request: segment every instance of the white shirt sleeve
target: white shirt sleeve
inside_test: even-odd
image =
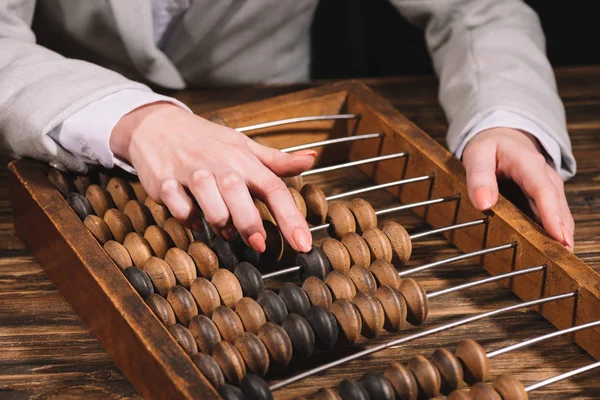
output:
[[[49,136],[67,150],[87,164],[100,164],[107,168],[113,168],[115,165],[131,173],[136,173],[134,168],[126,162],[117,158],[110,149],[109,143],[111,132],[121,118],[133,110],[144,105],[160,101],[169,102],[191,112],[189,108],[178,100],[152,92],[136,89],[126,89],[111,94],[86,106],[68,118],[59,125],[49,132]]]
[[[479,133],[487,129],[502,127],[517,129],[527,132],[537,138],[546,153],[546,157],[548,164],[558,172],[560,172],[561,162],[561,150],[557,141],[535,122],[527,118],[509,111],[501,110],[493,110],[482,118],[464,137],[457,148],[455,155],[460,159],[468,142]]]

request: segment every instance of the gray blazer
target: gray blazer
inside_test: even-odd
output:
[[[2,149],[14,156],[27,156],[48,162],[53,161],[75,171],[85,172],[86,165],[58,145],[48,136],[48,132],[81,108],[111,93],[128,88],[150,90],[143,82],[171,89],[183,89],[188,84],[248,83],[253,82],[282,83],[309,79],[309,30],[317,0],[239,0],[195,1],[161,48],[156,47],[153,35],[151,1],[146,0],[6,0],[0,2],[0,137]],[[524,116],[535,122],[556,139],[562,151],[561,174],[565,179],[575,174],[575,164],[566,127],[564,109],[557,93],[552,69],[545,55],[544,38],[537,15],[520,0],[391,0],[397,9],[410,21],[424,29],[427,43],[440,83],[439,98],[449,120],[448,145],[453,152],[468,130],[485,115],[493,110],[504,109]],[[39,35],[53,35],[62,44],[54,51],[38,45],[31,27],[34,12],[52,30]]]

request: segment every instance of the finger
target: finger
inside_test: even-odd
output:
[[[303,150],[293,153],[284,153],[276,149],[261,145],[253,141],[252,140],[250,147],[255,156],[260,160],[260,162],[268,168],[278,176],[286,176],[297,175],[309,169],[313,164],[317,153],[312,150]]]
[[[264,252],[266,248],[265,240],[266,234],[258,212],[250,195],[245,180],[237,173],[233,171],[217,176],[217,185],[222,196],[229,210],[234,224],[245,243],[260,253]],[[252,170],[247,172],[252,174]]]
[[[195,208],[192,200],[183,187],[177,180],[170,178],[163,182],[160,189],[160,198],[162,202],[169,210],[172,216],[179,220],[180,222],[184,223],[194,217],[196,214]]]
[[[470,200],[477,209],[482,210],[486,210],[492,207],[497,202],[499,194],[496,172],[496,147],[494,143],[489,143],[481,142],[474,148],[470,148],[463,154],[463,162],[465,167],[467,178],[467,183]]]
[[[571,250],[573,250],[574,244],[574,230],[575,226],[573,217],[570,210],[567,200],[564,188],[564,181],[553,168],[546,164],[546,170],[548,175],[558,190],[560,197],[561,213],[561,217],[563,224],[563,235],[568,244],[567,247]]]

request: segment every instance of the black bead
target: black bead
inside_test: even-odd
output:
[[[372,400],[395,400],[395,392],[391,384],[388,379],[383,376],[380,372],[367,372],[358,380],[368,392]]]
[[[244,249],[244,260],[254,265],[261,265],[261,253],[259,253],[251,247],[245,246]]]
[[[210,246],[213,250],[217,256],[220,262],[220,266],[227,269],[231,271],[239,264],[239,260],[231,244],[221,236],[216,236],[211,242]]]
[[[246,398],[240,389],[230,384],[223,384],[218,390],[220,396],[225,400],[246,400]]]
[[[280,287],[279,292],[279,296],[282,298],[286,305],[289,313],[295,313],[300,315],[306,317],[307,314],[310,307],[310,301],[306,293],[302,288],[295,284],[287,282]]]
[[[192,230],[193,235],[195,240],[199,240],[206,244],[210,244],[212,240],[216,237],[216,235],[210,224],[206,220],[203,215],[199,218],[200,224],[196,227],[200,230]]]
[[[234,274],[238,279],[242,288],[244,296],[256,299],[259,293],[264,290],[264,282],[261,273],[251,264],[247,262],[242,262],[234,269]]]
[[[280,325],[288,314],[287,308],[283,299],[271,290],[262,290],[257,297],[257,301],[262,308],[265,314],[267,321]]]
[[[328,258],[320,248],[313,245],[311,250],[307,253],[299,253],[296,258],[296,265],[300,266],[302,267],[301,274],[301,279],[304,280],[310,276],[315,276],[323,281],[329,272],[330,272],[331,268]]]
[[[293,349],[293,354],[305,359],[311,355],[314,349],[315,343],[315,337],[311,326],[305,318],[297,314],[291,313],[284,320],[281,327],[286,331],[292,343]]]
[[[338,385],[338,393],[343,400],[370,400],[370,397],[367,391],[361,383],[346,378]]]
[[[331,350],[335,346],[338,336],[338,324],[334,315],[328,310],[320,306],[311,306],[306,317],[307,321],[310,323],[315,335],[316,347],[322,350]]]
[[[131,266],[124,270],[124,274],[127,279],[140,295],[143,298],[145,298],[153,294],[154,294],[154,288],[151,280],[147,274],[142,270],[134,266]]]
[[[240,387],[247,400],[272,400],[273,398],[272,393],[267,382],[256,374],[249,373],[244,376],[241,383]]]
[[[76,192],[72,192],[68,195],[67,200],[72,208],[81,220],[83,220],[89,215],[94,213],[91,205],[88,199],[84,196]]]

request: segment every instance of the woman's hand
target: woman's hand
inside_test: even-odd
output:
[[[110,140],[110,147],[115,155],[131,163],[137,171],[141,182],[152,199],[167,206],[172,215],[181,221],[191,224],[197,216],[192,197],[197,201],[205,216],[216,232],[231,240],[234,236],[234,225],[245,242],[259,252],[264,252],[266,234],[250,193],[258,197],[268,205],[284,236],[295,250],[305,252],[310,250],[312,239],[307,223],[298,210],[287,188],[279,177],[299,174],[312,166],[317,152],[308,150],[288,154],[260,145],[237,131],[208,121],[171,104],[160,102],[141,107],[124,116],[114,128]]]
[[[491,208],[498,200],[498,189],[497,178],[509,178],[519,185],[527,197],[533,212],[537,215],[545,229],[556,239],[573,252],[574,244],[574,222],[565,196],[563,179],[546,162],[539,144],[533,136],[525,132],[509,128],[493,128],[481,132],[468,143],[462,157],[466,169],[469,197],[477,209],[484,210]]]

